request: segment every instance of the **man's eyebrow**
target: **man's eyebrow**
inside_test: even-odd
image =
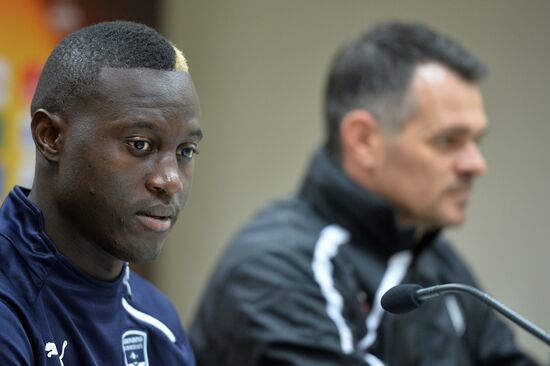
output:
[[[441,130],[443,131],[439,131],[440,134],[458,134],[469,135],[471,134],[475,136],[481,136],[485,135],[488,131],[487,132],[487,128],[477,131],[475,131],[470,128],[462,126],[455,126],[453,127],[448,128]]]
[[[195,137],[198,138],[199,141],[202,140],[203,137],[203,133],[202,129],[198,128],[193,130],[189,133],[190,138],[191,137]]]
[[[152,129],[152,130],[156,129],[155,124],[151,122],[145,121],[135,121],[131,123],[128,123],[129,127],[139,129]]]
[[[157,130],[158,126],[154,123],[147,121],[141,120],[137,120],[139,121],[134,121],[130,122],[126,121],[121,121],[115,122],[116,125],[123,126],[125,125],[132,129],[144,129]],[[188,135],[190,137],[196,137],[200,141],[203,137],[203,132],[201,128],[196,128],[189,132]]]
[[[112,125],[118,128],[122,127],[126,128],[139,129],[149,129],[153,130],[156,129],[155,124],[151,122],[144,120],[129,120],[123,119],[121,120],[113,121]]]

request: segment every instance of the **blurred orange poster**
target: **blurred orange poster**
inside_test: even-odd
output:
[[[30,130],[30,104],[43,64],[59,40],[65,35],[88,24],[117,19],[138,21],[154,27],[158,16],[158,0],[139,1],[131,0],[0,0],[0,198],[3,198],[16,183],[30,188],[33,179],[35,150]]]
[[[21,184],[30,188],[32,182],[34,166],[34,146],[30,130],[30,103],[42,67],[47,57],[61,36],[49,24],[48,20],[50,16],[47,0],[0,0],[0,68],[0,190],[2,197],[16,184]]]

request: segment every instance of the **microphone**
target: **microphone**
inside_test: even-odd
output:
[[[448,293],[466,293],[480,300],[533,335],[541,340],[548,345],[550,345],[550,335],[542,329],[527,320],[486,293],[474,287],[461,284],[450,283],[424,288],[416,284],[405,284],[396,286],[387,291],[381,298],[381,304],[384,309],[390,313],[399,314],[409,312],[419,307],[426,300]]]

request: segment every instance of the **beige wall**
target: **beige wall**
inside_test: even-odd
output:
[[[460,251],[467,257],[482,283],[494,296],[546,329],[550,329],[550,272],[547,262],[550,257],[550,162],[548,104],[550,100],[550,45],[550,0],[506,1],[502,0],[424,1],[233,0],[229,1],[167,0],[163,11],[164,31],[187,55],[203,108],[203,124],[206,134],[197,163],[192,197],[162,256],[155,264],[156,282],[175,302],[185,323],[189,324],[196,302],[213,264],[229,237],[262,203],[293,191],[300,180],[306,161],[321,137],[321,92],[328,63],[339,45],[375,21],[397,18],[422,21],[452,35],[480,56],[491,68],[490,79],[482,86],[492,127],[483,148],[490,166],[489,174],[478,183],[467,226],[450,233]],[[518,330],[522,344],[541,359],[548,360],[549,351],[542,343]]]

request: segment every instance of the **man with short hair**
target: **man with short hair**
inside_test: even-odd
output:
[[[430,300],[414,313],[399,316],[384,314],[379,299],[391,287],[406,282],[427,286],[450,282],[477,285],[465,264],[441,237],[443,228],[463,223],[473,180],[485,172],[487,167],[478,145],[488,126],[478,83],[485,74],[485,68],[474,56],[448,37],[419,24],[392,22],[376,26],[345,47],[335,58],[328,80],[325,103],[326,143],[315,155],[298,194],[267,207],[239,232],[223,256],[200,303],[190,336],[200,365],[317,365],[461,365],[533,365],[531,361],[516,349],[511,332],[490,308],[474,299],[458,295]]]
[[[84,28],[68,36],[53,50],[42,72],[31,106],[32,121],[31,128],[36,147],[35,178],[31,190],[16,186],[5,200],[0,210],[0,365],[194,365],[194,357],[176,311],[168,299],[150,284],[129,269],[128,262],[145,262],[158,255],[187,198],[190,188],[195,156],[201,136],[199,103],[184,55],[166,39],[148,26],[130,22],[107,22]]]

